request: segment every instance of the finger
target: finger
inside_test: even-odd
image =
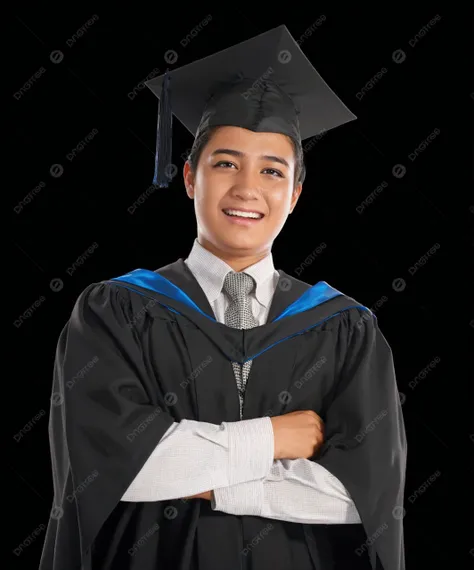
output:
[[[315,412],[311,410],[304,410],[303,413],[311,416],[312,418],[317,419],[319,418]]]
[[[324,424],[322,420],[315,412],[309,411],[309,413],[311,416],[316,422],[316,424],[321,431],[323,430],[324,426]]]

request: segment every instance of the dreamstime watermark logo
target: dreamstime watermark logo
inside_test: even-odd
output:
[[[404,506],[395,506],[392,510],[392,515],[395,520],[401,520],[405,517],[406,513],[406,510],[402,507]]]
[[[41,66],[22,86],[19,90],[14,93],[13,96],[16,100],[20,100],[37,82],[44,74],[46,71],[45,67]]]
[[[41,66],[35,73],[31,75],[29,79],[22,85],[18,91],[14,92],[13,97],[18,101],[36,85],[41,77],[43,77],[46,71],[46,66]],[[91,26],[95,24],[99,18],[95,13],[90,19],[73,34],[70,38],[66,40],[66,45],[70,48],[88,31]],[[51,51],[49,58],[50,62],[54,65],[60,64],[64,59],[64,52],[56,49]]]
[[[290,62],[292,58],[292,55],[290,51],[285,49],[280,51],[277,58],[280,64],[286,64]]]
[[[180,41],[180,45],[185,49],[193,39],[194,40],[199,34],[208,24],[212,20],[212,16],[213,15],[209,14],[183,38]]]
[[[97,242],[94,242],[77,258],[71,266],[67,268],[66,273],[70,277],[74,274],[79,267],[81,267],[98,247]],[[50,280],[50,288],[53,292],[57,292],[61,291],[64,287],[64,282],[61,278],[57,277]]]
[[[138,311],[138,312],[134,314],[132,319],[127,325],[128,328],[132,328],[137,325],[138,321],[142,320],[149,310],[158,304],[158,301],[157,301],[153,299],[149,301]]]
[[[254,547],[255,548],[264,538],[274,527],[271,523],[268,523],[258,534],[254,536],[250,542],[245,545],[241,552],[246,557]]]
[[[146,418],[130,433],[127,436],[128,441],[133,442],[137,436],[145,431],[148,426],[152,423],[154,419],[162,413],[162,409],[158,406],[153,413]]]
[[[357,322],[356,324],[360,330],[362,327],[364,322],[371,320],[373,320],[373,315],[388,301],[388,297],[384,295],[371,306],[369,310],[365,310],[361,318]]]
[[[409,382],[409,386],[413,391],[421,380],[427,377],[427,376],[440,362],[440,357],[436,356],[431,362],[416,375],[414,379]]]
[[[316,145],[325,135],[328,131],[327,129],[322,129],[320,132],[315,135],[304,144],[303,149],[303,153],[306,154],[312,150]]]
[[[187,387],[190,383],[192,381],[196,379],[205,367],[206,367],[212,362],[212,358],[213,357],[209,356],[204,360],[187,376],[186,380],[180,382],[180,385],[183,389]]]
[[[366,541],[360,545],[361,546],[355,549],[355,553],[360,557],[366,550],[373,545],[377,538],[381,536],[384,531],[388,529],[387,523],[383,523],[380,527],[378,527],[374,533],[366,539]]]
[[[388,184],[385,180],[380,184],[361,202],[359,206],[356,207],[356,211],[361,214],[365,211],[366,207],[370,206],[375,200],[383,191],[384,189],[388,187]]]
[[[15,213],[17,214],[21,213],[24,207],[32,202],[35,196],[37,196],[40,192],[47,185],[41,180],[38,185],[25,196],[14,208]]]
[[[358,443],[361,443],[368,433],[373,432],[376,427],[388,413],[388,412],[385,408],[362,430],[358,433],[355,437]]]
[[[127,212],[131,215],[133,215],[139,206],[143,205],[148,198],[156,191],[157,188],[158,187],[152,184],[134,201],[132,205],[127,208]]]
[[[254,81],[249,89],[242,93],[242,97],[246,100],[251,96],[260,91],[264,87],[267,80],[274,72],[273,68],[270,65],[266,70],[261,76]]]
[[[359,92],[356,93],[356,98],[360,101],[367,93],[373,89],[386,74],[388,70],[386,67],[382,67],[381,70],[376,73],[373,77],[369,79]]]
[[[286,405],[290,403],[292,399],[292,396],[288,391],[284,390],[285,391],[281,391],[278,395],[278,400],[281,404]],[[274,409],[269,409],[262,415],[271,417],[272,416],[276,413]]]
[[[98,356],[94,356],[78,373],[70,380],[67,380],[66,385],[69,390],[73,388],[77,381],[85,377],[88,373],[95,365],[99,360]]]
[[[133,545],[129,550],[128,548],[128,553],[130,556],[134,556],[142,546],[146,544],[149,538],[159,530],[159,524],[154,522],[154,525],[147,530],[144,535],[141,536]]]
[[[64,395],[59,392],[53,392],[50,397],[51,405],[56,407],[61,406],[64,402]]]
[[[420,267],[424,266],[427,262],[436,252],[440,247],[440,243],[436,243],[418,260],[417,260],[415,264],[409,268],[409,272],[412,277],[416,272],[417,272]]]
[[[438,479],[441,474],[439,470],[437,470],[419,487],[408,498],[409,502],[413,504],[420,496],[424,494],[433,483]]]
[[[408,43],[409,43],[410,47],[413,47],[432,30],[435,25],[439,22],[441,18],[439,14],[438,14],[433,18],[424,26],[410,39]]]
[[[65,270],[70,277],[78,268],[82,266],[85,262],[92,254],[98,247],[97,241],[92,243],[75,261],[72,266]]]
[[[98,21],[99,17],[97,14],[95,14],[84,24],[66,41],[66,45],[70,48],[82,37],[83,37],[88,30]]]
[[[34,417],[21,428],[19,432],[18,432],[13,436],[14,440],[18,443],[22,439],[24,435],[32,430],[32,429],[41,418],[45,416],[46,413],[44,409],[41,409]]]
[[[409,160],[412,162],[431,144],[440,133],[440,130],[437,128],[435,128],[432,133],[415,148],[408,156]]]
[[[322,15],[310,25],[296,41],[299,46],[307,39],[311,37],[315,31],[317,31],[322,24],[326,21],[326,15]]]
[[[406,287],[406,281],[402,278],[395,278],[392,283],[392,288],[397,292],[402,292]]]
[[[433,18],[424,26],[408,41],[408,45],[413,48],[417,45],[419,41],[425,37],[434,27],[441,18],[439,14],[438,14]],[[407,56],[406,52],[402,49],[396,49],[392,54],[392,60],[397,64],[403,63],[406,60]]]
[[[127,96],[130,100],[134,100],[138,92],[139,92],[146,88],[146,82],[154,78],[160,74],[160,72],[159,68],[154,68],[150,73],[133,88],[133,90],[128,93]]]
[[[326,357],[322,356],[310,369],[308,369],[305,373],[300,379],[294,382],[295,387],[299,389],[309,380],[314,376],[327,361]]]
[[[18,557],[23,553],[26,548],[36,541],[37,537],[41,535],[46,529],[46,526],[43,524],[41,524],[29,535],[14,549],[13,548],[13,553]]]
[[[45,297],[42,295],[16,319],[13,324],[17,329],[21,327],[24,322],[32,317],[32,316],[36,311],[43,303],[45,301]]]
[[[134,201],[132,205],[127,208],[128,214],[132,215],[136,212],[137,208],[145,203],[150,196],[155,192],[158,187],[156,184],[152,184]],[[165,168],[164,173],[169,182],[171,182],[178,172],[178,167],[174,164],[168,164]]]
[[[402,164],[395,164],[392,169],[392,174],[395,178],[399,179],[403,178],[406,173],[406,167]]]
[[[97,478],[99,474],[96,468],[91,474],[87,476],[85,480],[80,483],[73,491],[71,494],[66,497],[68,502],[72,503],[76,499],[76,495],[80,494]]]
[[[81,153],[84,149],[95,137],[99,133],[98,129],[94,128],[68,153],[65,158],[70,162],[75,159],[77,155]],[[64,172],[64,166],[60,163],[54,163],[50,168],[50,175],[54,178],[60,178]]]
[[[436,243],[412,266],[409,268],[409,272],[412,277],[416,273],[420,267],[424,266],[427,262],[436,252],[440,248],[440,244]],[[407,285],[406,280],[400,277],[396,277],[392,283],[392,287],[396,292],[400,292],[405,290]]]
[[[290,279],[289,278],[281,277],[278,282],[277,287],[282,291],[287,292],[291,289],[292,285],[292,283]]]
[[[212,15],[209,14],[196,26],[185,35],[180,41],[181,47],[186,48],[199,34],[207,25],[212,19]],[[164,57],[165,62],[169,65],[172,65],[176,63],[178,59],[178,51],[170,49],[165,52]]]
[[[94,128],[76,145],[76,147],[71,150],[66,156],[67,160],[71,162],[77,155],[83,151],[85,147],[89,144],[99,132],[98,129]]]
[[[303,271],[305,267],[309,267],[320,253],[321,253],[325,250],[327,246],[325,242],[322,242],[319,246],[312,251],[310,255],[306,257],[304,261],[294,270],[297,276],[300,276]]]

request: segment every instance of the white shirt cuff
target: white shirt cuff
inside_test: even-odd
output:
[[[266,477],[269,473],[274,460],[274,435],[272,423],[270,417],[252,419],[229,423],[223,422],[228,431],[229,443],[229,486]]]
[[[262,480],[250,481],[227,487],[214,489],[213,494],[214,498],[211,501],[211,509],[235,515],[245,515],[260,516],[262,511],[264,497],[263,478]]]

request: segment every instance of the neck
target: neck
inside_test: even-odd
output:
[[[202,237],[198,237],[198,241],[200,245],[221,259],[231,267],[234,271],[238,272],[242,271],[258,262],[267,256],[272,251],[268,248],[258,252],[254,252],[247,254],[236,251],[235,252],[225,251],[221,250],[212,243]]]

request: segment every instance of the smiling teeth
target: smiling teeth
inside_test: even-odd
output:
[[[224,210],[224,212],[228,215],[243,217],[250,218],[254,218],[258,219],[262,217],[262,215],[257,213],[251,212],[245,212],[237,210]]]

